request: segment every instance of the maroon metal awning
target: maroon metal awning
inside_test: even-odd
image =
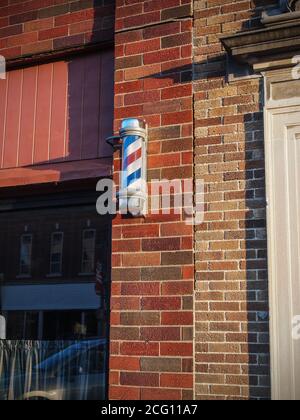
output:
[[[45,183],[69,181],[80,179],[111,177],[112,175],[112,158],[103,158],[101,159],[85,160],[74,162],[68,162],[52,164],[41,165],[11,169],[0,170],[0,188],[4,187],[21,186],[33,184],[41,184]]]
[[[9,71],[6,80],[0,80],[0,187],[63,181],[95,177],[110,176],[112,150],[104,140],[113,133],[113,69],[114,63],[112,50],[102,52],[84,55],[46,64]]]

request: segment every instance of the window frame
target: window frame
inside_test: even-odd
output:
[[[64,232],[62,231],[56,231],[51,233],[50,249],[49,266],[49,273],[46,277],[62,277],[63,273],[63,260],[64,240]],[[54,253],[53,250],[54,240],[54,236],[56,235],[61,235],[61,242],[60,259],[59,264],[60,266],[60,271],[52,271],[52,265],[57,264],[58,264],[58,262],[52,262],[52,257]]]
[[[81,243],[82,241],[81,250],[81,264],[80,273],[78,273],[82,276],[84,275],[88,275],[90,276],[95,274],[95,262],[96,244],[97,230],[94,228],[87,228],[82,230],[82,238]],[[85,251],[84,244],[84,239],[85,241],[84,235],[88,232],[93,232],[94,234],[93,253],[93,260],[91,265],[93,266],[92,270],[90,271],[84,270],[84,265],[88,260],[85,261],[84,258],[84,249]]]
[[[33,234],[31,233],[23,233],[20,237],[19,257],[19,268],[17,278],[31,278],[32,276],[32,259],[33,239]],[[26,237],[31,239],[30,240],[29,251],[28,255],[29,257],[29,262],[28,266],[29,266],[28,272],[23,272],[22,269],[23,264],[22,263],[22,246],[24,245],[28,245],[23,242],[23,241]]]

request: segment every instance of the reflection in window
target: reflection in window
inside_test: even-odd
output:
[[[8,340],[42,340],[49,341],[62,340],[83,340],[96,338],[101,336],[100,326],[100,322],[98,318],[98,314],[96,310],[59,310],[49,311],[9,311],[5,312],[6,324],[6,336]]]
[[[97,312],[94,310],[88,310],[84,311],[80,310],[74,310],[70,311],[47,311],[43,312],[43,340],[71,340],[88,339],[96,337],[99,337],[99,322],[97,319]]]
[[[13,311],[9,313],[9,317],[6,313],[7,327],[7,339],[16,340],[25,340],[23,339],[32,340],[36,340],[39,338],[38,335],[39,327],[38,329],[39,319],[39,313],[35,311]]]
[[[31,274],[31,270],[32,248],[32,235],[30,234],[25,234],[21,236],[20,251],[20,275],[23,276],[30,276]]]
[[[95,266],[95,249],[96,235],[96,231],[93,229],[88,229],[83,231],[82,248],[82,265],[81,269],[82,273],[88,274],[92,274],[94,272]]]
[[[62,270],[63,238],[63,233],[61,232],[56,232],[51,234],[51,243],[50,264],[50,275],[60,275],[62,274]]]
[[[105,399],[106,376],[105,371],[106,363],[106,339],[94,339],[93,340],[67,341],[34,341],[28,340],[22,341],[0,340],[1,363],[0,380],[0,400],[40,400],[42,395],[42,400],[93,400],[97,401]]]

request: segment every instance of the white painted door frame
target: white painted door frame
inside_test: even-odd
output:
[[[278,106],[265,107],[265,137],[266,185],[268,205],[267,213],[269,279],[270,323],[271,367],[272,399],[277,400],[291,400],[300,399],[300,341],[293,338],[293,320],[295,316],[300,315],[300,97],[297,105],[286,106],[282,103]]]

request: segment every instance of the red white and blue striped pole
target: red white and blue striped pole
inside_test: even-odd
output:
[[[129,188],[133,190],[140,188],[140,183],[142,176],[142,167],[143,163],[142,154],[142,141],[141,137],[137,136],[129,136],[124,139],[124,145],[123,149],[124,153],[124,163],[123,170],[126,175],[125,183],[124,187],[128,189]]]

